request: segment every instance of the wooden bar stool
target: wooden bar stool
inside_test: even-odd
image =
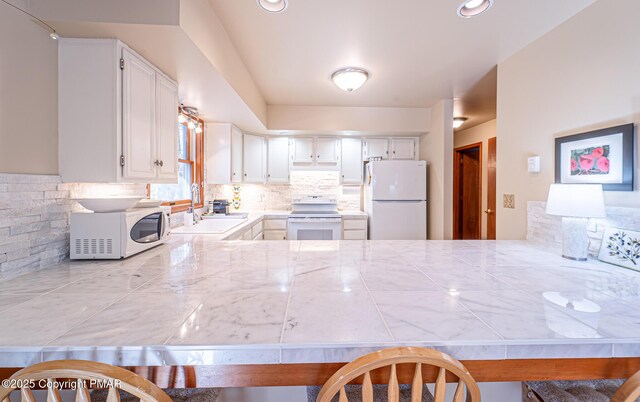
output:
[[[29,387],[44,385],[47,391],[47,402],[61,402],[62,400],[59,389],[54,386],[54,381],[73,381],[76,389],[76,402],[91,402],[89,385],[96,382],[103,384],[108,389],[107,402],[118,402],[120,398],[120,389],[144,402],[172,402],[171,398],[157,386],[143,378],[125,369],[97,362],[77,360],[61,360],[36,364],[21,370],[10,377],[11,387],[0,386],[0,402],[11,402],[9,393],[20,388],[22,402],[35,402],[34,394]]]
[[[320,390],[317,397],[317,402],[330,402],[337,394],[339,402],[347,402],[357,400],[365,402],[376,402],[374,388],[372,380],[372,372],[382,368],[390,367],[387,389],[387,397],[389,402],[399,402],[406,399],[398,382],[397,365],[404,364],[415,365],[410,390],[410,402],[418,402],[432,399],[436,402],[443,402],[445,398],[446,378],[448,373],[457,379],[457,387],[454,394],[453,402],[481,402],[479,387],[467,370],[461,363],[450,356],[432,349],[408,347],[399,347],[378,351],[361,357],[347,364],[337,371],[324,385]],[[433,397],[425,394],[426,390],[423,371],[435,368],[437,372]],[[354,381],[359,381],[362,376],[362,386],[348,391],[346,387]],[[354,393],[361,390],[361,398]]]

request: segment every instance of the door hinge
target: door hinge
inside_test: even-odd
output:
[[[120,69],[123,70],[124,70],[124,63],[125,63],[123,58],[121,58],[120,61]]]
[[[124,167],[125,163],[125,159],[124,155],[121,155],[120,158],[120,166]]]

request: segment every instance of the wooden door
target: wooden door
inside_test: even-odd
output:
[[[156,87],[155,70],[145,61],[126,49],[123,52],[124,65],[123,76],[123,145],[124,165],[123,176],[127,179],[140,179],[153,180],[156,176],[156,151],[155,147],[156,117],[155,107],[156,103]]]
[[[172,82],[161,75],[157,74],[156,79],[156,113],[157,117],[156,121],[157,133],[156,139],[157,159],[159,163],[158,172],[158,178],[164,181],[177,182],[178,178],[178,151],[177,147],[178,123],[178,87]]]
[[[289,183],[289,142],[288,138],[279,137],[279,138],[268,138],[267,173],[267,181],[270,183]]]
[[[467,146],[458,148],[454,152],[454,239],[481,239],[481,209],[482,191],[481,162],[482,146],[481,142]]]
[[[496,164],[497,142],[497,138],[493,137],[488,140],[487,177],[487,210],[484,211],[487,215],[487,240],[496,240]]]

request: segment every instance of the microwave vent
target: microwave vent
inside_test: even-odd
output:
[[[113,238],[98,238],[100,239],[92,238],[81,238],[79,239],[75,239],[75,254],[85,256],[100,256],[111,255],[113,252]]]

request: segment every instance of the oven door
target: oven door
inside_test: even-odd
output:
[[[126,220],[127,238],[124,258],[153,247],[162,243],[166,240],[168,229],[168,224],[166,214],[160,209],[149,210],[134,214],[127,214]]]
[[[341,218],[289,218],[288,223],[288,240],[341,240],[342,222]]]

